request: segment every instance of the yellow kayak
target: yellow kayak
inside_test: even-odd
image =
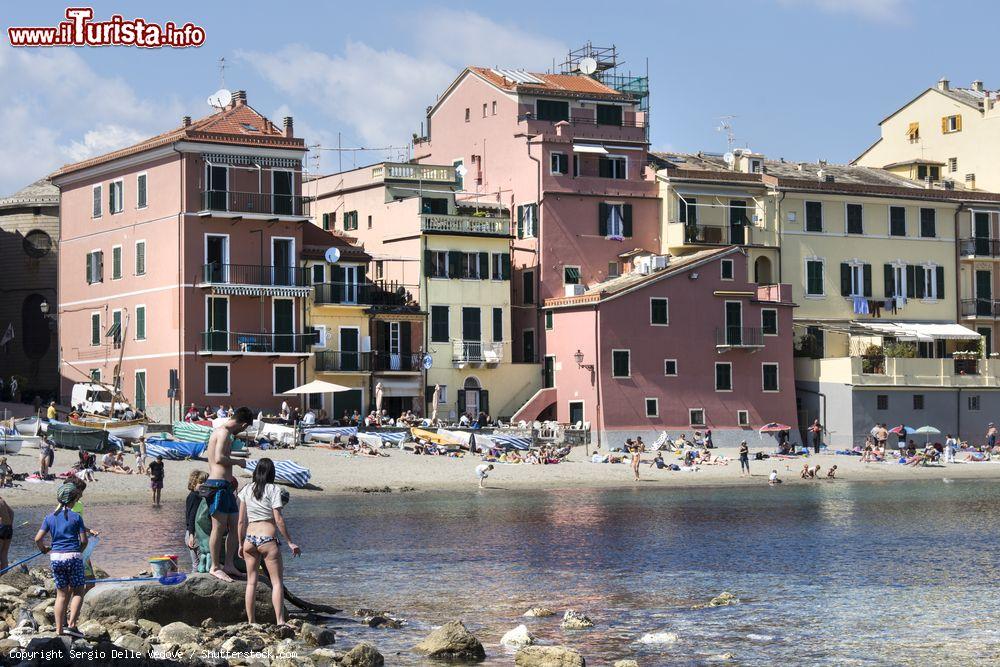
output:
[[[463,444],[454,439],[446,437],[435,432],[419,428],[411,428],[411,434],[414,439],[420,439],[441,445],[449,445],[454,446]]]

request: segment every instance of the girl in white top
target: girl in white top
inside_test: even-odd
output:
[[[290,538],[282,513],[281,490],[274,484],[275,474],[273,460],[263,457],[258,462],[253,474],[253,482],[241,489],[238,495],[240,502],[239,522],[240,556],[246,560],[247,582],[245,600],[248,622],[255,623],[254,605],[259,566],[262,561],[269,574],[272,593],[272,601],[278,626],[285,624],[283,601],[284,596],[283,579],[283,569],[278,532],[286,539],[293,556],[298,556],[302,551]]]

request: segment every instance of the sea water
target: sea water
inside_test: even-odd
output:
[[[609,490],[423,492],[310,499],[307,491],[295,491],[285,515],[304,556],[293,560],[285,550],[287,587],[300,596],[351,610],[360,607],[386,609],[407,620],[402,629],[369,629],[348,621],[335,621],[341,649],[364,639],[377,645],[391,665],[423,664],[407,650],[437,625],[459,618],[485,643],[489,664],[512,664],[511,653],[498,644],[503,633],[524,622],[541,643],[574,647],[596,666],[631,657],[642,665],[705,664],[733,653],[736,664],[980,664],[1000,660],[1000,612],[997,607],[1000,485],[990,482],[851,483],[818,481],[807,485],[678,489],[644,488]],[[169,503],[158,509],[142,509],[133,504],[87,505],[86,523],[103,531],[94,561],[115,575],[134,575],[152,555],[178,552],[184,565],[182,503]],[[591,630],[562,631],[561,611],[572,608],[593,618]],[[697,608],[725,590],[739,597],[739,605]],[[16,534],[11,559],[30,550],[28,528]],[[547,606],[560,614],[549,618],[521,618],[531,606]],[[19,510],[17,523],[42,516],[40,510]]]

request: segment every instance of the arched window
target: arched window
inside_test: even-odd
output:
[[[52,249],[52,239],[45,231],[35,229],[29,232],[24,236],[22,244],[24,252],[30,257],[35,258],[40,258],[46,256]]]

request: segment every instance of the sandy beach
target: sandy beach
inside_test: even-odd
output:
[[[644,453],[640,482],[634,482],[629,464],[592,464],[582,447],[576,447],[566,461],[555,465],[497,464],[487,481],[487,493],[501,493],[507,490],[578,488],[668,488],[721,485],[766,485],[769,472],[774,468],[785,484],[831,484],[851,482],[880,482],[900,480],[1000,479],[1000,461],[910,467],[894,463],[861,463],[858,456],[823,454],[795,459],[751,460],[752,477],[741,477],[736,449],[721,448],[712,451],[733,460],[727,465],[702,466],[695,472],[678,472],[650,467],[654,453]],[[475,466],[481,462],[478,456],[455,458],[416,455],[399,449],[388,449],[386,457],[359,456],[306,445],[298,448],[266,451],[251,448],[251,459],[267,455],[276,460],[291,460],[312,470],[312,487],[292,492],[309,498],[356,493],[362,488],[390,487],[394,493],[404,488],[412,492],[476,490]],[[89,503],[150,502],[148,477],[100,472],[86,490]],[[0,492],[11,506],[34,506],[49,502],[57,484],[53,482],[24,482]],[[190,470],[207,468],[205,461],[166,461],[166,481],[162,499],[182,499],[187,495],[186,482]],[[16,473],[37,470],[37,450],[26,448],[8,461]],[[67,470],[77,455],[71,450],[57,449],[53,470],[57,473]],[[823,479],[801,480],[798,475],[804,463],[821,465]],[[826,471],[835,463],[838,467],[837,480],[825,480]],[[751,459],[756,451],[767,451],[766,447],[751,447]],[[249,480],[249,476],[237,468],[237,477]],[[675,461],[673,453],[664,453],[668,463]],[[133,456],[126,456],[126,463],[132,464]]]

